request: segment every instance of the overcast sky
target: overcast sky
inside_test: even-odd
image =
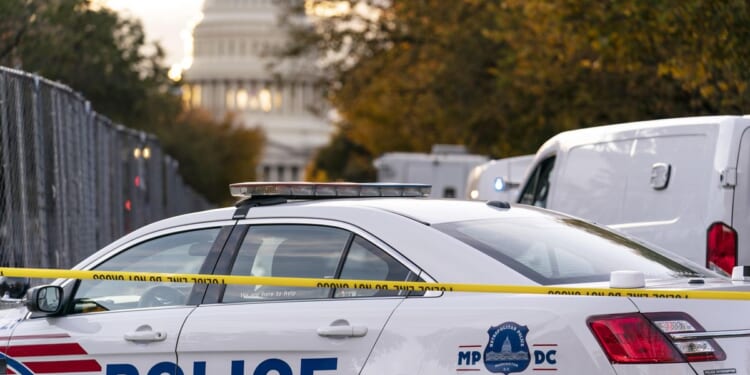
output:
[[[107,6],[121,13],[131,15],[142,20],[148,41],[158,41],[165,50],[166,54],[165,62],[168,67],[183,62],[190,52],[186,50],[186,43],[190,44],[190,29],[200,19],[203,0],[102,0]]]

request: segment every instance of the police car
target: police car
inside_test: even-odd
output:
[[[750,301],[678,299],[676,291],[746,289],[745,284],[715,274],[677,256],[654,249],[587,222],[539,208],[496,202],[427,199],[429,187],[418,185],[369,184],[245,183],[230,186],[233,193],[242,199],[236,206],[175,217],[143,227],[106,247],[74,267],[83,270],[316,278],[330,280],[329,288],[138,281],[62,279],[31,290],[25,306],[0,310],[0,374],[214,375],[473,374],[747,374],[750,370]],[[418,291],[345,288],[335,282],[340,279],[460,283],[633,289],[632,297]],[[663,290],[663,298],[639,298],[638,290]]]

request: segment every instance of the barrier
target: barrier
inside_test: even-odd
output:
[[[750,293],[745,291],[671,290],[592,288],[509,285],[497,285],[454,283],[432,283],[420,282],[305,278],[271,277],[161,273],[140,272],[70,270],[30,268],[0,268],[0,276],[11,277],[84,279],[146,282],[187,283],[284,286],[291,287],[372,289],[389,290],[497,293],[512,294],[535,294],[614,297],[693,299],[724,300],[750,300]]]
[[[99,249],[137,228],[164,218],[207,209],[213,206],[186,184],[179,172],[178,162],[167,154],[154,135],[124,127],[97,113],[85,98],[68,87],[36,75],[0,66],[0,266],[15,267],[70,268]]]

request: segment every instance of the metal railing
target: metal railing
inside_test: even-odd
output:
[[[177,170],[177,162],[164,153],[154,136],[118,125],[92,110],[86,99],[66,86],[23,72],[0,67],[0,266],[68,268],[113,240],[141,226],[165,217],[210,208],[208,202],[184,184]]]

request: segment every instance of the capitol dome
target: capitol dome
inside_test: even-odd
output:
[[[258,180],[273,181],[301,180],[304,176],[304,170],[316,150],[328,143],[333,127],[320,113],[325,113],[326,104],[316,83],[318,78],[314,59],[286,59],[281,63],[272,55],[286,44],[288,35],[278,22],[280,9],[273,0],[206,0],[203,9],[204,16],[193,32],[193,64],[184,74],[184,97],[191,107],[202,107],[220,118],[231,112],[239,123],[251,128],[261,127],[266,135],[265,151],[257,171]]]

